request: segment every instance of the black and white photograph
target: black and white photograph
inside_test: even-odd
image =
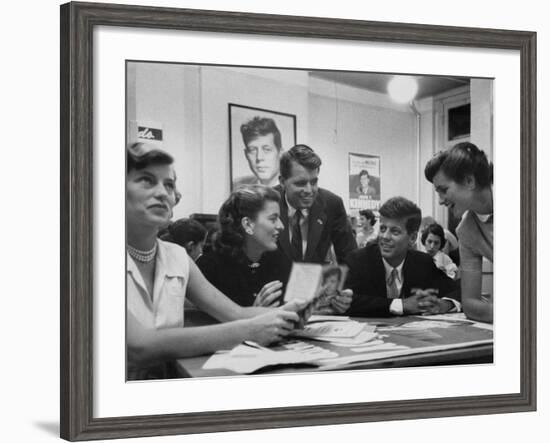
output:
[[[340,438],[342,426],[376,438],[418,441],[443,436],[459,441],[465,434],[498,440],[495,414],[506,413],[508,423],[537,408],[537,175],[536,126],[537,32],[516,20],[508,23],[480,6],[469,20],[460,12],[432,17],[393,7],[386,17],[358,6],[358,15],[318,5],[301,16],[298,2],[288,16],[277,5],[259,4],[257,14],[239,10],[168,8],[143,5],[72,3],[61,6],[60,61],[53,76],[60,74],[61,121],[60,204],[60,320],[59,377],[60,436],[69,440],[164,436],[214,432],[262,438],[267,428],[279,440],[294,440],[290,428],[322,425],[324,439]],[[21,388],[34,388],[36,364],[44,355],[46,338],[31,331],[17,348],[38,351],[34,364],[13,366],[26,372]],[[38,160],[53,156],[40,144]],[[35,423],[36,428],[53,430],[50,423]],[[55,176],[57,168],[46,166],[46,173]],[[52,206],[46,197],[35,202]]]
[[[491,364],[493,360],[493,78],[447,76],[173,63],[135,60],[126,62],[126,118],[128,127],[149,128],[136,122],[156,122],[147,140],[142,131],[128,131],[126,149],[126,307],[126,375],[128,382],[195,377],[228,377],[388,368]],[[374,218],[368,237],[352,222],[359,218]],[[323,269],[332,269],[334,275],[323,275]],[[313,295],[323,303],[310,303]]]
[[[274,186],[278,184],[279,176],[279,161],[282,153],[296,144],[296,117],[289,114],[234,104],[228,104],[229,116],[231,172],[231,178],[232,190],[244,185],[253,184],[261,184],[269,186]]]

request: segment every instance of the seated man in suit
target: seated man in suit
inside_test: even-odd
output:
[[[274,188],[281,194],[280,215],[285,230],[279,235],[279,246],[290,261],[321,263],[328,263],[327,257],[332,244],[338,262],[342,263],[347,255],[357,247],[351,226],[348,220],[342,199],[333,193],[318,186],[318,176],[320,171],[321,159],[311,148],[305,145],[297,145],[282,154],[280,162],[280,168],[279,185]]]
[[[435,265],[432,259],[428,254],[411,249],[415,244],[421,220],[421,211],[414,203],[402,197],[394,197],[385,202],[379,210],[380,215],[378,243],[352,252],[346,259],[349,269],[346,287],[354,291],[353,301],[347,315],[374,317],[429,313],[433,314],[459,311],[460,307],[458,286],[440,270]]]

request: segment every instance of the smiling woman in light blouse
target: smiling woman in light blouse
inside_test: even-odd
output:
[[[169,222],[178,194],[172,156],[145,143],[136,143],[127,148],[126,199],[127,256],[127,379],[159,378],[163,376],[166,362],[182,357],[212,353],[220,349],[228,349],[245,340],[250,340],[266,345],[279,340],[290,332],[299,319],[294,311],[302,307],[297,303],[286,305],[280,309],[271,309],[256,307],[244,308],[233,302],[208,282],[182,247],[157,239],[158,230]],[[214,325],[184,328],[184,301],[186,297],[197,307],[223,323]]]
[[[456,231],[459,243],[462,300],[464,313],[471,319],[487,322],[493,322],[493,309],[492,294],[490,298],[481,295],[482,281],[482,261],[483,257],[493,262],[493,192],[492,188],[493,178],[492,165],[488,160],[484,152],[472,143],[464,142],[456,145],[447,151],[442,151],[429,161],[425,168],[425,176],[434,186],[439,196],[440,204],[450,209],[456,217],[463,217]]]

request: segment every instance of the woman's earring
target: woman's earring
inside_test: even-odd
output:
[[[248,235],[252,235],[253,233],[252,229],[248,228],[247,227],[246,232]]]

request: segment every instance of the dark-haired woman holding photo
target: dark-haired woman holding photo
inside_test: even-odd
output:
[[[277,239],[283,227],[280,217],[279,203],[280,199],[279,193],[270,187],[259,185],[246,185],[235,190],[221,206],[218,216],[220,228],[213,246],[213,250],[205,254],[196,263],[206,278],[223,293],[241,306],[277,306],[281,303],[283,290],[290,272],[289,266],[277,247]]]
[[[434,186],[441,204],[452,210],[454,215],[463,218],[456,230],[459,242],[460,258],[461,287],[463,310],[467,317],[477,321],[493,322],[493,310],[492,293],[490,299],[482,295],[482,258],[493,261],[493,192],[492,188],[493,178],[492,167],[483,151],[473,144],[468,142],[458,144],[448,150],[440,152],[428,162],[425,168],[425,176]]]
[[[128,379],[141,379],[162,376],[162,368],[165,362],[184,357],[212,353],[221,349],[229,349],[245,340],[250,340],[266,345],[279,340],[290,332],[299,318],[295,311],[302,307],[296,302],[277,309],[242,307],[232,301],[209,283],[181,246],[157,239],[158,230],[168,223],[178,196],[172,156],[145,143],[137,143],[127,148],[126,203],[127,237],[127,363]],[[223,323],[217,325],[184,328],[184,301],[186,297],[196,306]]]

